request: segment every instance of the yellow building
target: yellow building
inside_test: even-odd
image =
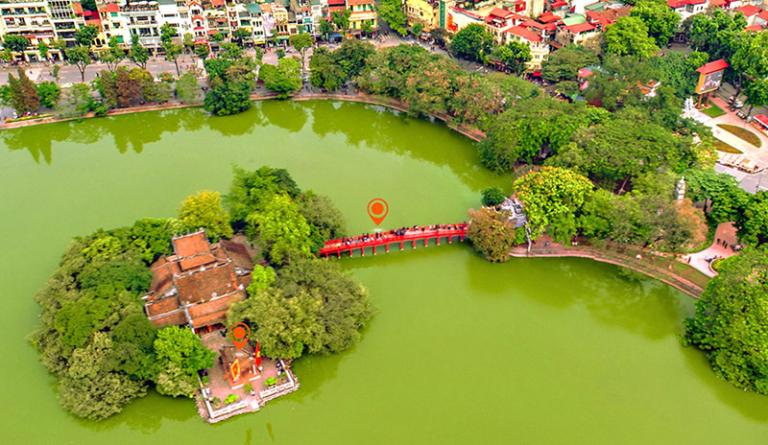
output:
[[[405,11],[406,13],[408,26],[412,28],[415,24],[422,24],[424,32],[429,32],[434,29],[439,27],[439,0],[405,0]]]
[[[346,8],[350,11],[349,22],[349,28],[352,33],[359,32],[365,29],[368,24],[369,28],[372,31],[376,30],[378,26],[377,17],[374,0],[346,0]]]

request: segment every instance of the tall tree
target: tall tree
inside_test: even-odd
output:
[[[75,38],[77,45],[84,46],[90,48],[93,44],[93,43],[99,32],[98,28],[94,25],[87,25],[77,29],[75,33]]]
[[[510,42],[508,44],[496,47],[490,55],[490,59],[498,62],[504,65],[506,68],[519,75],[526,70],[526,63],[531,60],[531,56],[530,47],[526,44],[519,42]]]
[[[476,24],[471,24],[458,32],[452,39],[450,48],[452,53],[458,57],[482,63],[491,52],[493,47],[493,37],[484,25]]]
[[[132,43],[128,54],[128,58],[140,68],[145,70],[149,59],[149,53],[146,47],[142,45],[138,36],[134,34],[132,37]]]
[[[648,27],[641,18],[633,16],[619,18],[616,23],[606,29],[604,33],[604,42],[605,50],[609,53],[619,55],[635,55],[643,58],[647,58],[655,54],[659,49],[654,40],[649,34]]]
[[[157,366],[160,371],[157,378],[157,389],[161,394],[192,397],[197,385],[197,371],[213,367],[215,353],[203,345],[201,339],[191,329],[174,326],[169,326],[158,331],[154,344],[154,349],[157,356]]]
[[[388,25],[390,29],[391,29],[401,36],[406,36],[408,32],[407,23],[407,18],[404,10],[404,6],[402,0],[382,0],[379,4],[377,10],[379,18]]]
[[[17,70],[18,78],[14,77],[10,72],[8,76],[9,84],[10,102],[18,115],[35,112],[40,108],[40,100],[34,84],[28,77],[23,69],[19,67]]]
[[[718,275],[710,281],[705,291],[697,302],[695,316],[686,321],[685,342],[703,350],[715,372],[734,386],[762,394],[768,394],[768,329],[768,313],[765,309],[768,304],[768,252],[764,249],[753,249],[723,261]]]
[[[248,220],[250,233],[257,233],[259,238],[265,247],[266,253],[271,263],[276,264],[284,264],[290,260],[308,256],[311,251],[312,244],[310,239],[311,229],[306,219],[301,213],[297,205],[287,195],[275,195],[268,201],[260,212],[249,215]]]
[[[202,191],[196,194],[188,196],[184,201],[179,212],[179,219],[187,230],[196,230],[200,228],[205,229],[208,237],[215,241],[221,238],[231,238],[233,234],[233,230],[229,223],[229,215],[223,208],[221,204],[221,196],[218,192],[206,191]]]
[[[38,53],[40,54],[40,58],[45,61],[48,60],[49,51],[50,49],[48,45],[44,42],[39,42],[38,45]]]
[[[278,98],[287,98],[294,93],[299,91],[302,86],[302,82],[299,61],[292,57],[287,57],[279,60],[277,66],[273,65],[263,65],[260,69],[259,74],[259,78],[264,82],[264,86],[271,91],[278,93]]]
[[[18,35],[9,34],[4,37],[3,42],[4,47],[8,49],[13,52],[20,53],[26,50],[26,48],[30,45],[30,41],[26,37]]]
[[[89,48],[82,46],[75,46],[66,49],[65,52],[67,63],[76,66],[81,75],[81,82],[85,82],[85,72],[88,66],[93,62],[91,57]]]
[[[645,23],[648,28],[648,34],[655,39],[656,45],[661,47],[666,46],[674,35],[680,21],[680,16],[665,3],[653,0],[642,0],[635,4],[629,15],[640,18]]]
[[[592,65],[596,65],[600,62],[596,53],[590,49],[579,45],[568,45],[555,52],[550,54],[542,64],[542,77],[552,82],[557,82],[565,80],[570,80],[575,81],[578,76],[578,71],[582,68]]]
[[[467,236],[476,250],[488,260],[494,262],[504,262],[509,260],[509,255],[511,250],[517,243],[517,239],[518,235],[513,223],[509,219],[510,215],[506,212],[496,210],[492,208],[485,207],[479,210],[470,210],[469,213],[470,222]]]
[[[515,192],[523,205],[533,240],[547,230],[559,242],[569,242],[576,233],[577,229],[576,220],[586,199],[591,195],[594,186],[587,178],[567,169],[550,167],[545,167],[540,170],[530,172],[515,181],[514,186]]]
[[[290,43],[292,47],[300,53],[301,59],[301,63],[302,73],[305,69],[305,51],[312,46],[314,42],[311,34],[307,33],[302,33],[290,36]]]

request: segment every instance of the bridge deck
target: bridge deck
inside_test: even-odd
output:
[[[335,255],[339,258],[343,252],[352,255],[354,251],[359,250],[363,256],[366,248],[371,248],[375,256],[377,247],[384,246],[387,253],[390,249],[391,244],[399,244],[400,250],[404,249],[406,243],[410,242],[412,247],[416,247],[417,241],[423,240],[423,245],[427,246],[430,240],[435,239],[439,246],[441,239],[446,238],[450,244],[454,238],[458,238],[463,242],[466,236],[467,228],[467,223],[427,226],[417,226],[378,233],[361,235],[349,238],[336,239],[327,241],[317,254],[321,256],[328,256]]]

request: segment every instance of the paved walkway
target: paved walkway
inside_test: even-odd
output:
[[[715,234],[715,238],[711,246],[699,252],[684,256],[683,260],[696,269],[710,277],[715,277],[718,273],[711,268],[712,260],[718,258],[727,258],[736,254],[733,247],[738,243],[736,229],[732,223],[723,223],[718,226]]]

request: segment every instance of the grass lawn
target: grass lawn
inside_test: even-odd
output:
[[[725,124],[718,124],[718,127],[733,134],[738,137],[754,146],[759,148],[761,146],[761,142],[759,137],[751,131],[745,129],[737,126]]]
[[[727,153],[740,154],[743,152],[734,147],[720,140],[715,138],[715,148],[719,151]]]
[[[727,114],[723,110],[716,105],[712,104],[708,108],[701,110],[704,114],[710,117],[715,118]]]

